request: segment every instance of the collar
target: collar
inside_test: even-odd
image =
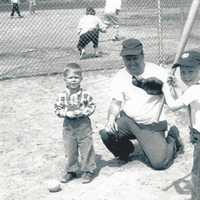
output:
[[[81,95],[82,91],[82,88],[81,88],[75,93],[73,93],[74,96],[74,94],[79,95]],[[70,91],[67,87],[66,90],[65,88],[66,94],[70,95],[68,96],[72,95],[72,92],[71,94]]]

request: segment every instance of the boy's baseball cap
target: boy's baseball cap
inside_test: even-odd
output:
[[[182,54],[178,60],[174,65],[173,68],[180,66],[180,67],[182,66],[191,67],[200,66],[200,52],[193,50],[189,51],[187,51]]]
[[[135,55],[140,55],[143,51],[143,46],[141,42],[137,39],[133,38],[129,38],[131,39],[124,40],[122,43],[122,50],[121,48],[120,56]]]

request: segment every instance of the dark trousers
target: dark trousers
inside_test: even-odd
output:
[[[194,146],[193,159],[192,176],[192,200],[200,200],[200,140],[199,143],[195,144]]]
[[[87,45],[91,42],[93,43],[93,47],[96,48],[98,48],[99,36],[99,30],[97,29],[93,29],[95,30],[89,31],[81,35],[78,42],[77,47],[80,52],[86,45]]]
[[[190,137],[191,141],[194,146],[193,157],[192,175],[192,200],[200,200],[200,132],[194,128],[191,128],[190,126]]]
[[[12,5],[12,9],[11,16],[14,16],[14,13],[17,12],[18,16],[21,16],[19,9],[18,3],[13,3]]]
[[[96,169],[95,154],[94,148],[93,145],[92,133],[91,122],[89,118],[87,117],[83,117],[74,119],[66,118],[64,119],[63,128],[63,136],[65,152],[65,155],[67,158],[66,172],[77,172],[79,169],[79,162],[78,164],[79,152],[81,156],[81,171],[84,172],[92,172]]]
[[[110,133],[103,129],[100,132],[101,137],[103,142],[106,146],[115,156],[124,157],[128,156],[128,154],[134,150],[134,146],[132,144],[130,140],[133,139],[137,139],[141,146],[153,169],[164,169],[170,166],[173,162],[175,155],[176,149],[175,145],[175,141],[171,136],[165,138],[164,134],[167,128],[167,122],[165,121],[159,123],[155,123],[147,125],[141,124],[137,124],[132,118],[128,117],[125,113],[121,113],[120,118],[116,121],[118,128],[118,132],[114,133]],[[178,131],[177,127],[173,127],[168,131]]]

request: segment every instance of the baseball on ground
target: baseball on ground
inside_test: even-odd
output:
[[[61,186],[59,181],[57,180],[52,179],[54,180],[49,180],[47,184],[47,185],[49,192],[57,192],[61,190]]]

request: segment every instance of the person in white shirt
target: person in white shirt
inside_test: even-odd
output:
[[[172,110],[177,110],[183,108],[188,107],[189,120],[190,124],[189,125],[191,141],[194,145],[193,161],[192,174],[192,200],[200,200],[200,194],[199,190],[200,186],[200,52],[191,50],[192,51],[187,51],[183,53],[177,62],[174,66],[180,68],[180,76],[182,81],[188,86],[185,90],[182,95],[175,99],[171,93],[171,88],[176,81],[173,76],[169,76],[168,81],[164,85],[163,91],[164,93],[167,104]]]
[[[30,14],[35,14],[36,6],[36,0],[29,0],[29,10]]]
[[[158,114],[161,108],[163,101],[162,91],[159,95],[150,94],[139,84],[136,86],[135,80],[146,79],[150,78],[165,81],[165,76],[164,69],[152,63],[144,62],[143,45],[138,39],[131,38],[123,41],[120,55],[122,56],[125,66],[115,76],[111,85],[112,99],[110,106],[108,110],[108,115],[106,125],[104,129],[100,131],[100,134],[103,142],[110,152],[112,152],[114,156],[119,158],[119,159],[127,162],[129,160],[129,156],[135,149],[134,145],[130,140],[135,139],[138,141],[147,158],[151,167],[158,170],[167,168],[172,164],[177,152],[183,148],[179,135],[178,129],[174,126],[169,129],[167,137],[164,136],[167,129],[167,121],[158,121]]]
[[[107,26],[108,29],[111,25],[114,29],[114,34],[112,38],[113,41],[118,41],[119,39],[119,16],[118,18],[121,8],[121,0],[106,0],[105,4],[104,13],[104,22]]]
[[[19,18],[20,18],[24,17],[20,14],[19,5],[19,0],[11,0],[12,8],[11,15],[10,15],[12,19],[14,17],[14,13],[17,12]]]
[[[99,55],[98,49],[99,39],[99,32],[105,32],[106,27],[99,17],[95,16],[96,13],[94,9],[95,8],[89,7],[87,8],[86,9],[86,15],[83,16],[80,20],[78,26],[79,41],[78,42],[77,47],[80,53],[80,57],[81,59],[84,58],[86,52],[85,51],[85,46],[91,42],[93,43],[94,53],[94,54],[97,58]]]

